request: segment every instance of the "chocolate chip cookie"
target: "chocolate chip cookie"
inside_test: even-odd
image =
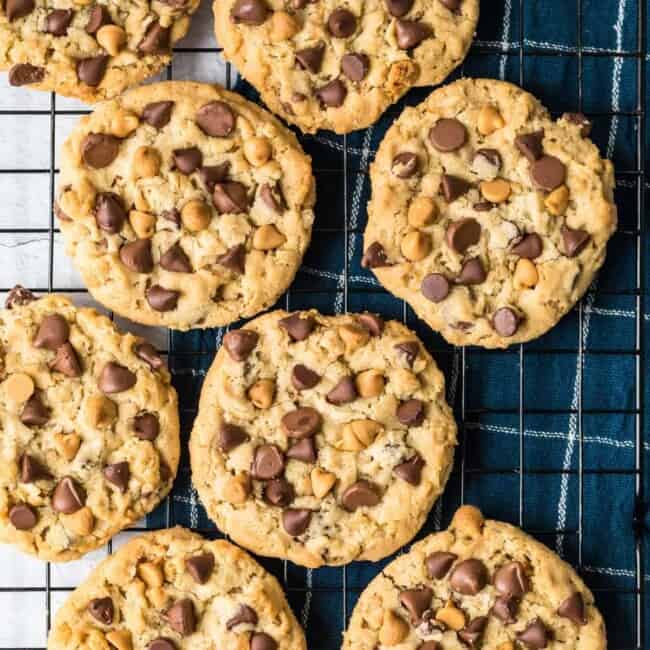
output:
[[[310,160],[291,133],[263,109],[220,87],[189,82],[165,82],[136,89],[97,108],[91,115],[82,119],[63,147],[60,185],[56,209],[66,246],[92,295],[110,309],[139,323],[182,329],[222,326],[243,317],[249,317],[273,304],[294,278],[311,235],[315,189]]]
[[[156,73],[171,61],[171,47],[187,33],[191,16],[199,5],[199,0],[157,0],[153,1],[117,0],[39,0],[1,0],[0,5],[0,70],[9,70],[9,85],[31,87],[77,98],[90,103],[116,96],[132,85]]]
[[[77,308],[63,296],[49,295],[37,299],[27,290],[18,287],[9,294],[6,309],[0,311],[0,455],[0,540],[50,561],[69,561],[105,544],[113,535],[150,512],[170,491],[179,461],[179,426],[176,393],[161,357],[149,343],[129,334],[121,334],[109,319],[90,308]]]
[[[328,317],[312,311],[290,313],[278,311],[263,316],[227,334],[206,378],[190,443],[193,482],[209,515],[233,540],[259,554],[284,558],[308,567],[345,564],[353,560],[379,560],[399,548],[418,531],[445,484],[450,471],[457,430],[445,397],[443,376],[417,337],[403,325],[367,313]]]
[[[464,506],[457,511],[448,530],[428,536],[386,567],[370,584],[359,598],[345,636],[342,650],[372,650],[397,646],[402,650],[442,650],[465,648],[483,648],[497,650],[536,649],[561,647],[570,650],[605,650],[606,638],[603,620],[595,606],[593,596],[571,567],[543,545],[512,525],[485,519],[475,507]]]
[[[595,145],[588,138],[590,124],[582,114],[566,114],[555,122],[533,96],[503,81],[463,79],[435,91],[420,106],[406,109],[386,134],[371,169],[372,197],[369,206],[362,265],[371,268],[386,289],[408,302],[417,314],[451,343],[496,348],[531,340],[547,332],[581,298],[605,259],[606,243],[616,228],[617,214],[613,199],[614,175],[612,163],[601,158]]]
[[[48,644],[48,650],[86,650],[90,648],[124,650],[192,650],[200,648],[226,650],[306,650],[304,635],[289,606],[278,582],[247,554],[225,540],[209,541],[181,527],[144,534],[133,539],[100,564],[70,596],[57,614]]]
[[[338,133],[347,133],[373,124],[386,109],[412,87],[440,83],[464,58],[473,38],[479,14],[479,0],[368,0],[360,2],[329,0],[217,0],[213,4],[217,39],[224,49],[224,54],[257,89],[270,109],[306,133],[328,128]]]

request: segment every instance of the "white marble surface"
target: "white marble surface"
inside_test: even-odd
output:
[[[24,116],[0,115],[0,170],[34,170],[27,173],[0,173],[0,287],[7,288],[19,283],[29,287],[47,288],[48,284],[50,256],[49,234],[37,232],[5,233],[4,229],[19,228],[26,231],[49,228],[50,170],[52,145],[56,152],[78,119],[77,115],[56,114],[54,121],[54,144],[51,140],[50,109],[53,100],[55,111],[87,111],[88,107],[76,101],[26,89],[9,87],[6,74],[0,73],[0,111],[45,111],[44,115]],[[107,547],[97,551],[76,562],[49,565],[19,553],[6,546],[0,546],[0,621],[13,624],[0,624],[0,648],[45,648],[47,635],[46,620],[47,603],[44,589],[49,575],[50,586],[55,589],[75,587],[108,552]],[[174,57],[171,69],[172,78],[226,83],[226,65],[219,55],[212,53],[195,53],[177,52]],[[181,47],[216,48],[210,2],[204,0],[193,21],[189,35],[177,45]],[[54,287],[58,290],[84,289],[79,274],[74,270],[65,255],[61,236],[55,233],[52,259]],[[167,331],[141,327],[121,319],[116,319],[122,328],[147,336],[162,350],[166,347]],[[51,612],[53,617],[68,591],[51,591]],[[75,293],[72,297],[79,303],[97,306],[87,293]],[[113,540],[113,549],[119,547],[131,534],[127,532],[119,535]],[[38,588],[44,591],[8,592],[3,590],[12,587]],[[4,295],[0,291],[0,301],[4,303]]]

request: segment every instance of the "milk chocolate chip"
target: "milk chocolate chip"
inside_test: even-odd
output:
[[[257,344],[259,337],[257,333],[251,330],[241,329],[228,332],[223,339],[223,345],[231,358],[236,361],[244,361],[250,354]]]
[[[114,136],[102,133],[90,133],[83,140],[81,146],[81,153],[85,164],[95,169],[100,169],[109,166],[115,159],[119,152],[120,144],[120,140]]]

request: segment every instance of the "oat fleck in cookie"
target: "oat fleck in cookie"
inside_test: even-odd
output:
[[[601,158],[595,145],[588,138],[590,124],[583,115],[567,114],[555,122],[532,95],[502,81],[464,79],[434,91],[422,105],[406,109],[384,137],[371,170],[372,191],[362,264],[372,270],[387,289],[409,303],[417,314],[451,343],[496,348],[527,341],[546,333],[581,298],[605,259],[606,245],[616,227],[617,213],[613,202],[614,174],[612,163]]]
[[[306,650],[303,632],[295,618],[276,579],[244,552],[224,540],[209,541],[181,527],[144,534],[133,539],[100,564],[70,596],[57,613],[48,643],[48,650],[86,650],[90,648],[124,650],[189,650],[199,648],[213,648],[237,650]]]
[[[31,87],[77,98],[90,103],[116,96],[129,87],[156,73],[171,61],[171,47],[187,33],[191,16],[199,6],[199,0],[167,0],[137,2],[133,0],[93,0],[73,3],[60,0],[4,0],[0,5],[0,70],[8,70],[9,85]]]
[[[227,334],[205,381],[190,443],[193,482],[210,516],[233,540],[262,555],[286,558],[304,566],[339,565],[355,560],[378,560],[397,550],[417,533],[450,473],[457,430],[445,397],[443,376],[417,337],[403,325],[367,313],[328,317],[312,311],[290,313],[278,311],[263,316]]]
[[[151,511],[170,491],[179,461],[179,425],[176,393],[161,357],[149,343],[129,334],[121,334],[109,319],[90,308],[77,308],[63,296],[49,295],[39,299],[19,286],[9,293],[6,309],[0,312],[0,405],[2,465],[0,472],[0,540],[48,561],[69,561],[105,544],[114,535]]]
[[[180,329],[220,326],[255,314],[273,304],[293,279],[310,239],[315,191],[310,160],[303,152],[294,136],[267,112],[239,96],[216,86],[187,82],[168,82],[141,87],[102,105],[81,121],[63,147],[57,213],[68,251],[94,297],[110,309],[137,322]]]
[[[439,84],[464,59],[473,38],[479,14],[479,0],[368,0],[356,3],[327,0],[216,0],[213,5],[217,39],[224,49],[224,54],[258,90],[272,111],[306,132],[329,129],[341,134],[372,125],[386,109],[412,87]]]
[[[458,509],[448,530],[427,537],[391,563],[368,586],[359,598],[345,635],[342,650],[369,650],[398,647],[402,650],[444,650],[464,648],[483,648],[493,650],[536,650],[560,646],[569,650],[606,650],[606,636],[603,620],[595,605],[593,596],[572,568],[546,547],[512,525],[485,519],[475,507],[465,506]]]

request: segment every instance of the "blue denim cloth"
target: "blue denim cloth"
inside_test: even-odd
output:
[[[523,84],[555,114],[580,109],[593,115],[593,139],[616,166],[620,228],[610,243],[605,267],[581,303],[542,339],[507,351],[457,350],[423,325],[403,303],[382,291],[372,275],[359,266],[370,186],[366,171],[385,131],[406,104],[420,103],[430,89],[413,90],[374,126],[344,138],[325,133],[300,138],[317,169],[318,195],[315,227],[327,230],[315,233],[291,292],[277,304],[288,309],[315,307],[326,313],[365,309],[402,319],[418,332],[447,376],[449,397],[463,426],[453,477],[418,538],[447,524],[462,499],[480,507],[487,516],[521,525],[575,566],[592,589],[606,620],[611,649],[636,646],[636,540],[632,523],[635,510],[636,427],[641,427],[643,461],[647,461],[646,423],[636,412],[636,365],[645,361],[647,345],[637,356],[637,322],[647,335],[647,314],[639,314],[637,267],[637,223],[640,192],[647,192],[647,182],[637,174],[638,86],[637,31],[640,0],[582,0],[582,34],[578,37],[577,3],[560,0],[523,1],[524,14],[517,0],[484,1],[476,42],[463,67],[453,75],[496,77]],[[348,617],[361,590],[385,563],[355,563],[347,567],[310,571],[278,561],[260,560],[284,582],[291,603],[307,631],[310,648],[337,649]],[[202,380],[223,335],[223,330],[172,334],[172,365],[181,400],[185,441],[189,436]],[[170,522],[216,532],[191,486],[186,450],[174,491]],[[150,525],[166,524],[164,509],[149,517]],[[242,81],[237,90],[254,99],[258,96]],[[649,559],[646,534],[639,543],[644,558]],[[581,339],[584,352],[582,367],[577,352]],[[346,293],[344,262],[346,254],[349,270]],[[577,51],[579,44],[584,52],[580,67]],[[649,400],[643,381],[641,401]],[[648,494],[648,472],[641,478]],[[525,472],[520,481],[520,453]],[[522,34],[525,56],[519,57]],[[638,273],[647,277],[645,265]]]

